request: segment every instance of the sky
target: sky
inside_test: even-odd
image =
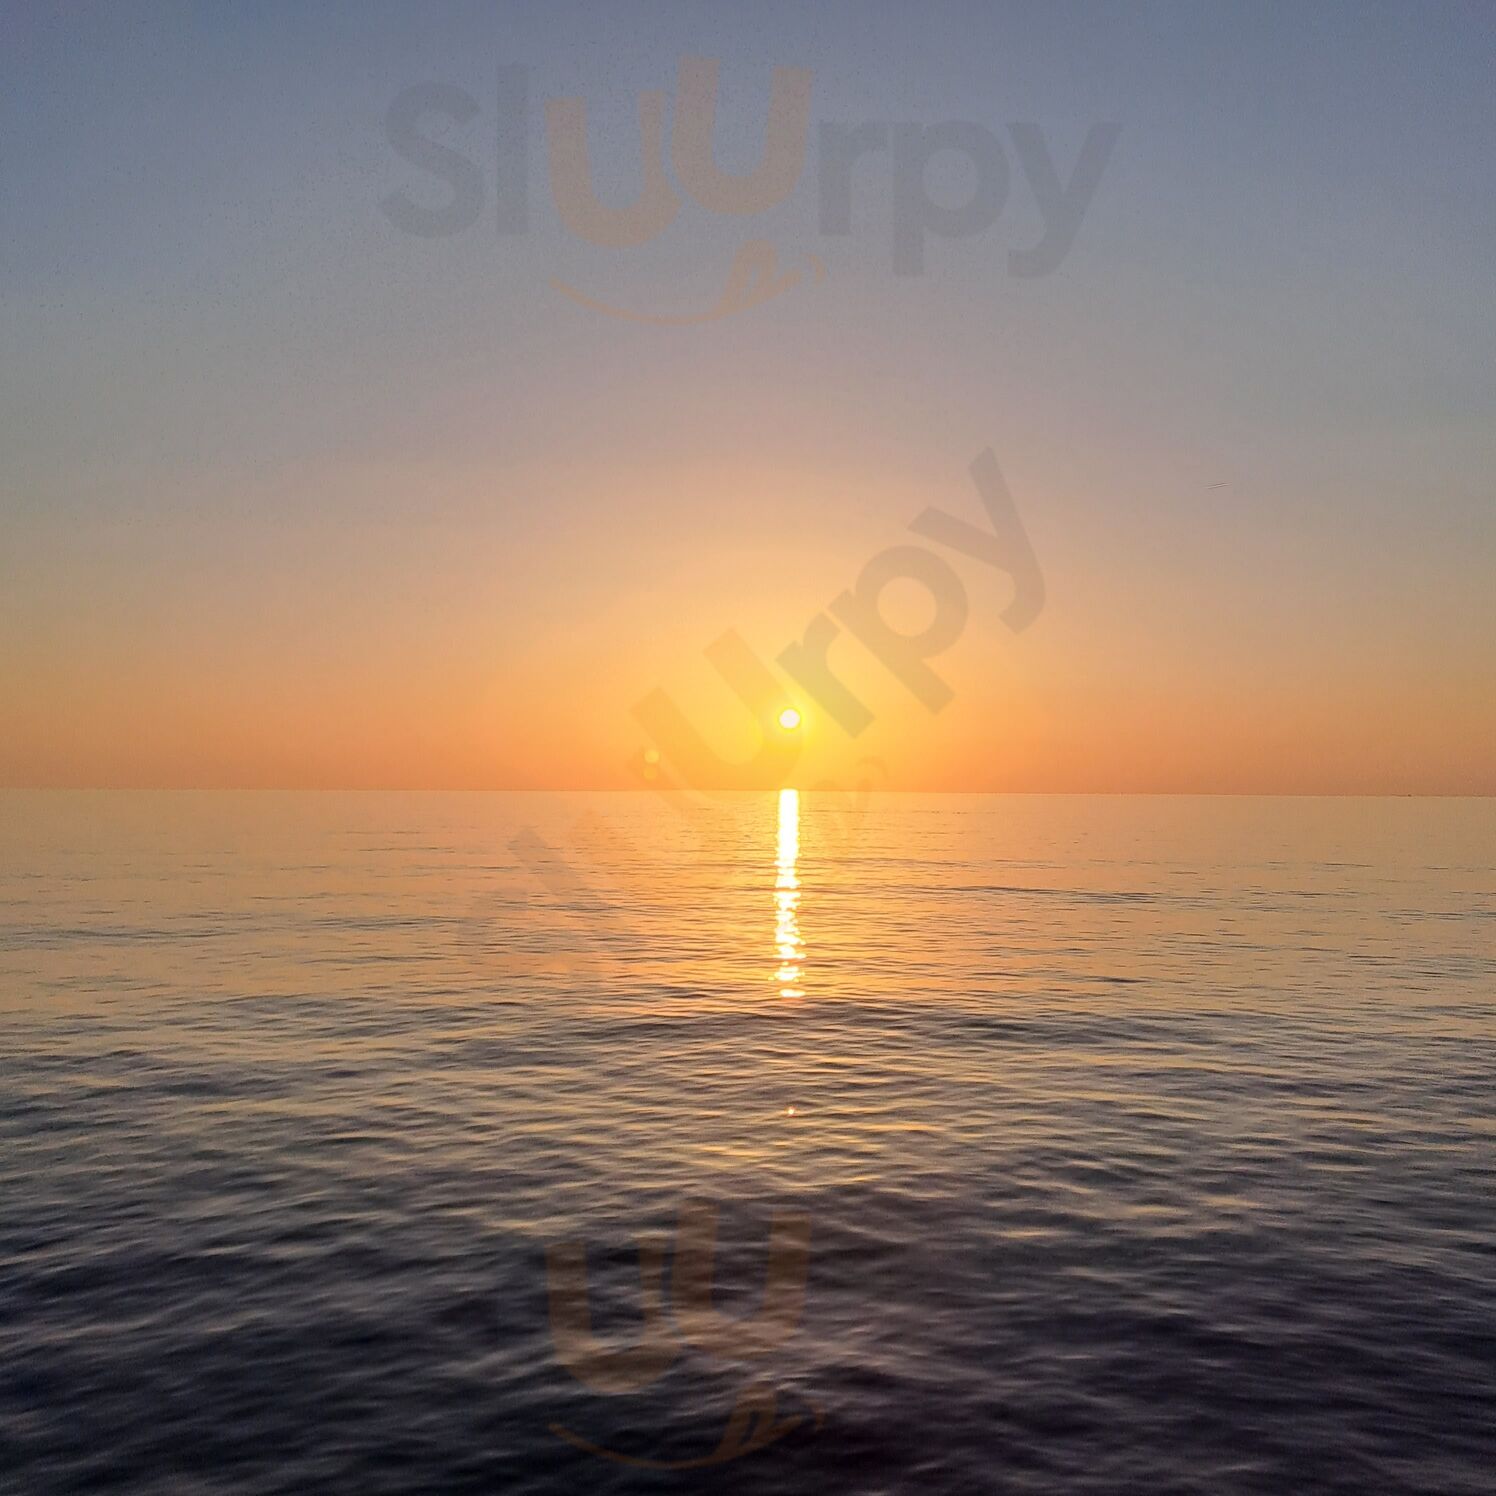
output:
[[[0,22],[0,785],[125,787],[576,787],[749,781],[764,734],[706,655],[732,633],[805,717],[793,740],[772,740],[765,782],[944,790],[1496,794],[1496,191],[1496,14],[1487,4],[620,4],[14,5]],[[800,69],[810,88],[804,165],[782,199],[740,214],[702,203],[685,183],[671,143],[685,58],[720,64],[714,154],[720,172],[748,173],[763,151],[772,69]],[[918,638],[944,605],[963,616],[922,665],[942,682],[936,710],[841,621],[827,661],[866,711],[855,737],[778,662],[839,599],[904,566],[940,583],[897,575],[875,597],[888,628]],[[598,244],[562,215],[576,171],[548,162],[548,105],[583,99],[595,196],[616,209],[641,192],[640,95],[663,94],[656,190],[676,211],[636,244]],[[1015,578],[908,528],[931,505],[979,529],[989,524],[970,464],[991,450],[1042,582],[1042,604],[1014,628]],[[1020,273],[1056,212],[1033,142],[1063,188],[1087,150],[1112,142],[1058,262]],[[837,140],[879,122],[889,143],[852,167],[847,232],[836,232]],[[640,715],[662,692],[704,746],[692,757]],[[778,294],[724,300],[768,245]],[[399,109],[426,99],[415,133],[400,134]]]

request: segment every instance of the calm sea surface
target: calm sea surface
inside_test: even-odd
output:
[[[650,795],[0,795],[0,1487],[22,1493],[102,1489],[150,1492],[1316,1492],[1491,1492],[1496,1444],[1496,801],[741,795],[691,817]]]

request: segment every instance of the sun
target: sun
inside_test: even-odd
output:
[[[801,714],[794,707],[787,707],[779,713],[778,721],[781,727],[789,731],[797,729],[801,723]]]

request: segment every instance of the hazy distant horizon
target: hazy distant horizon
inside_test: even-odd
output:
[[[593,794],[659,794],[648,785],[546,784],[529,785],[315,784],[20,784],[0,785],[0,794],[433,794],[523,794],[546,795]],[[1396,799],[1483,800],[1496,798],[1496,790],[1419,790],[1228,789],[984,788],[899,786],[883,785],[872,791],[861,791],[844,785],[788,785],[800,793],[881,796],[958,796],[1297,799]],[[706,801],[726,795],[772,795],[778,792],[774,787],[703,786],[691,793]]]

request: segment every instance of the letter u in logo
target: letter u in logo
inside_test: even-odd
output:
[[[638,1243],[643,1321],[639,1335],[629,1344],[617,1347],[599,1339],[591,1331],[585,1243],[573,1241],[556,1244],[546,1251],[550,1325],[558,1358],[576,1379],[598,1393],[610,1395],[641,1390],[656,1381],[674,1363],[680,1348],[667,1323],[662,1302],[663,1246],[658,1240],[641,1238]]]
[[[593,186],[587,139],[587,105],[581,97],[548,100],[545,111],[549,170],[553,197],[559,214],[570,233],[602,247],[625,248],[643,244],[659,235],[674,220],[680,204],[665,174],[663,159],[665,95],[660,92],[645,92],[639,98],[643,186],[636,200],[624,208],[610,208],[599,201]]]
[[[761,1307],[755,1316],[727,1316],[712,1306],[712,1281],[718,1208],[712,1204],[698,1203],[682,1208],[677,1226],[672,1293],[674,1318],[682,1337],[697,1350],[722,1360],[762,1356],[792,1336],[798,1327],[803,1310],[808,1271],[810,1219],[808,1213],[776,1210],[771,1218],[765,1289]]]
[[[777,731],[777,719],[785,703],[784,693],[775,677],[735,631],[728,631],[707,648],[706,657],[760,726],[761,742],[756,752],[744,762],[726,762],[714,752],[664,691],[656,689],[634,707],[634,716],[655,741],[661,753],[671,761],[685,785],[690,789],[727,788],[733,789],[776,788],[784,783],[800,752],[800,737]]]
[[[811,70],[780,66],[773,69],[763,151],[757,166],[746,175],[724,173],[716,167],[713,150],[719,65],[716,59],[682,57],[678,69],[678,86],[672,141],[672,157],[678,179],[692,198],[710,211],[732,215],[753,215],[776,205],[791,193],[804,170],[813,79]]]

